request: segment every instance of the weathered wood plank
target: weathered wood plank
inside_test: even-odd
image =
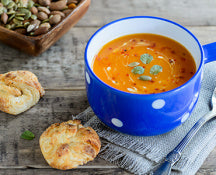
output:
[[[193,27],[189,26],[190,27],[187,27],[198,39],[201,43],[202,44],[207,44],[212,42],[216,42],[216,34],[215,36],[216,30],[216,26],[211,26],[205,27],[207,26],[202,27],[198,26],[197,27]]]
[[[216,169],[201,169],[195,174],[198,175],[216,175]]]
[[[1,63],[0,68],[0,74],[11,70],[23,69],[33,71],[39,78],[43,86],[47,89],[68,89],[79,88],[84,86],[84,52],[85,46],[87,42],[90,37],[98,28],[94,27],[76,27],[72,29],[61,39],[52,47],[46,52],[40,56],[36,57],[31,57],[2,44],[0,44],[0,59]],[[216,41],[216,34],[215,36],[216,27],[188,27],[200,40],[203,44]]]
[[[94,169],[90,169],[86,168],[88,169],[77,169],[65,171],[61,171],[52,169],[43,170],[45,169],[35,169],[17,170],[1,170],[0,174],[9,175],[72,175],[70,174],[75,175],[129,175],[131,174],[121,169],[116,168],[112,169],[113,168],[107,169],[99,169],[101,168]]]
[[[124,17],[142,15],[157,16],[173,20],[184,25],[202,26],[215,25],[216,23],[216,1],[210,0],[199,1],[195,0],[152,0],[118,0],[120,1],[114,0],[93,0],[89,10],[82,20],[76,26],[101,26],[116,19]]]

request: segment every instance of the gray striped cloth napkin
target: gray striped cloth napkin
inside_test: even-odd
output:
[[[216,85],[216,62],[205,65],[204,78],[203,78],[201,90],[198,102],[192,114],[186,122],[179,127],[172,131],[163,135],[148,137],[141,137],[126,135],[115,131],[105,126],[94,114],[91,108],[88,108],[77,116],[72,118],[80,119],[85,126],[90,126],[96,130],[100,137],[102,142],[102,148],[99,156],[104,159],[114,164],[135,174],[147,174],[161,163],[165,157],[182,139],[199,118],[201,117],[210,110],[210,101],[212,93]],[[207,157],[216,145],[216,120],[212,120],[203,126],[184,151],[180,160],[174,167],[172,173],[174,175],[192,175],[196,173]]]

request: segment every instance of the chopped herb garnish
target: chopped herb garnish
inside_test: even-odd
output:
[[[134,67],[139,65],[141,63],[137,62],[133,62],[127,65],[130,67]]]
[[[144,64],[148,64],[153,60],[153,56],[149,54],[146,53],[146,54],[141,55],[140,59]]]
[[[152,77],[143,75],[144,76],[141,76],[137,79],[141,80],[146,81],[151,81],[152,79]]]
[[[145,69],[142,67],[140,66],[136,66],[138,67],[134,67],[131,71],[132,73],[137,74],[143,74]]]
[[[162,72],[162,67],[158,65],[154,65],[150,70],[150,74],[156,75],[160,72]]]
[[[30,131],[26,130],[26,131],[22,133],[21,137],[22,139],[31,140],[35,138],[35,135]]]

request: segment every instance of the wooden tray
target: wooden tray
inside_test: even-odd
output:
[[[91,2],[91,0],[81,0],[77,7],[66,17],[58,24],[51,29],[48,33],[41,35],[33,37],[31,36],[27,36],[11,30],[5,28],[1,26],[0,27],[0,41],[8,45],[24,52],[28,54],[36,56],[40,54],[45,51],[57,41],[73,26],[79,21],[82,16],[86,13]]]

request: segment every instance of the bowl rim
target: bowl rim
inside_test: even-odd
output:
[[[40,40],[44,38],[45,37],[46,37],[56,29],[68,20],[68,18],[78,11],[79,11],[79,9],[87,2],[92,0],[81,0],[78,4],[76,8],[70,12],[70,14],[63,18],[63,20],[58,23],[58,24],[51,28],[51,30],[50,30],[46,33],[41,35],[35,36],[31,36],[22,34],[17,32],[13,30],[10,30],[2,26],[0,26],[0,30],[6,31],[8,33],[14,34],[21,38],[24,38],[28,40]]]
[[[152,16],[131,16],[129,17],[121,18],[113,21],[106,24],[100,28],[92,35],[87,44],[85,49],[84,58],[85,63],[90,72],[96,79],[98,81],[105,86],[109,88],[115,92],[122,94],[125,94],[133,96],[158,96],[165,95],[170,93],[174,93],[182,89],[190,83],[198,74],[201,70],[204,63],[204,57],[203,59],[204,52],[202,47],[199,41],[192,32],[191,33],[188,29],[181,25],[175,22],[164,18]],[[97,76],[93,71],[90,66],[87,59],[87,52],[90,44],[93,38],[101,31],[107,27],[115,23],[126,20],[130,19],[134,19],[137,18],[150,18],[165,21],[173,24],[181,28],[191,35],[198,45],[201,53],[201,59],[200,64],[195,74],[186,82],[180,86],[171,90],[159,93],[151,94],[142,94],[130,93],[125,91],[119,90],[105,83],[100,79]]]

